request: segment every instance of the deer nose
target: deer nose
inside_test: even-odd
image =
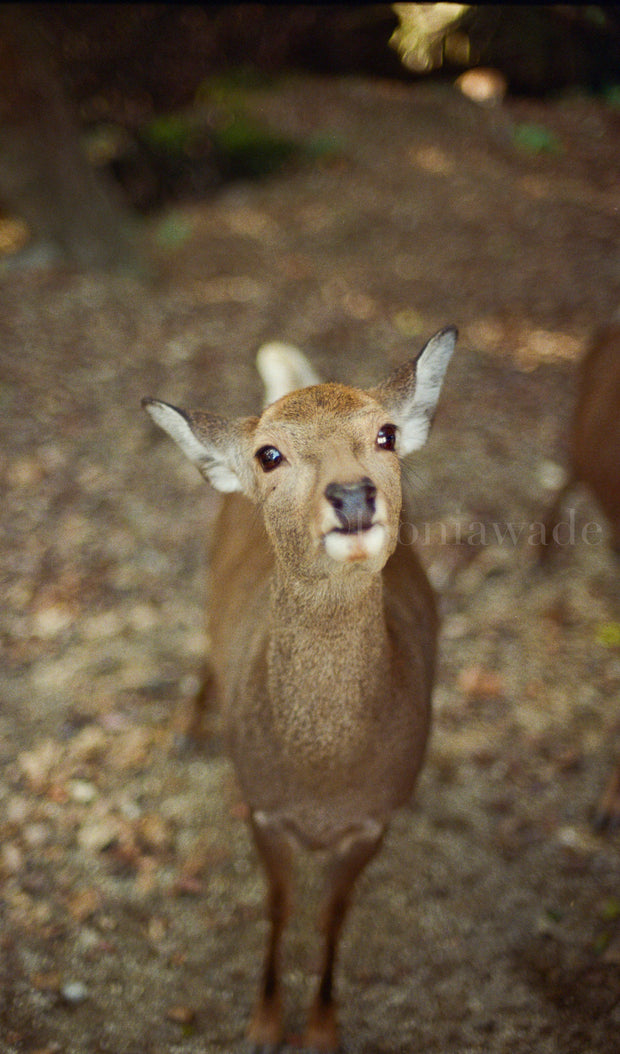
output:
[[[369,529],[372,525],[372,519],[375,509],[376,487],[367,476],[358,482],[347,484],[332,482],[325,489],[325,496],[334,510],[341,526],[337,529],[347,533],[354,533]]]

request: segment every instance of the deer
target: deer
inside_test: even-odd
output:
[[[303,1038],[307,1050],[336,1051],[340,1035],[334,975],[339,941],[356,880],[381,847],[392,812],[409,800],[422,764],[429,732],[439,618],[434,594],[414,548],[399,537],[403,509],[402,460],[425,444],[456,338],[455,326],[437,332],[414,357],[369,391],[321,379],[297,348],[275,343],[261,347],[256,361],[265,386],[265,405],[259,417],[227,418],[205,412],[184,410],[149,396],[142,406],[224,497],[212,542],[209,688],[214,686],[227,750],[232,760],[249,815],[249,826],[266,876],[269,934],[258,998],[246,1032],[252,1051],[275,1051],[284,1038],[284,1019],[281,956],[282,936],[292,908],[294,861],[299,851],[317,852],[325,862],[320,979]]]
[[[577,396],[572,420],[569,444],[569,473],[565,483],[558,493],[548,514],[543,537],[552,541],[540,549],[540,563],[548,567],[553,551],[554,529],[567,496],[578,484],[583,484],[599,504],[609,523],[612,549],[620,558],[620,311],[614,318],[596,331],[578,368]],[[601,830],[620,825],[620,758],[603,792],[595,812],[594,825]]]

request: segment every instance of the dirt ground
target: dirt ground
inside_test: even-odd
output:
[[[78,275],[57,268],[4,269],[0,275],[0,431],[3,673],[0,709],[0,1051],[4,1054],[216,1054],[240,1049],[256,987],[265,932],[262,883],[231,767],[214,744],[183,759],[171,752],[171,714],[195,692],[204,649],[205,541],[218,498],[139,409],[142,394],[228,413],[254,412],[260,399],[254,354],[264,339],[289,339],[306,349],[324,375],[364,385],[374,383],[445,323],[461,330],[430,442],[406,471],[424,558],[441,601],[443,624],[432,743],[414,802],[395,818],[386,847],[360,881],[343,942],[340,975],[343,1033],[350,1054],[613,1054],[620,1045],[620,832],[594,833],[592,815],[620,744],[620,579],[596,505],[582,492],[566,510],[565,541],[552,574],[541,575],[534,563],[535,528],[561,480],[576,361],[594,327],[619,307],[620,113],[580,96],[544,103],[508,101],[501,110],[478,108],[448,86],[296,77],[251,97],[257,113],[287,134],[326,137],[333,150],[262,183],[233,185],[212,200],[151,220],[146,235],[157,280]],[[291,1047],[298,1046],[318,955],[308,908],[286,945]],[[529,152],[515,143],[514,128],[525,124],[546,127],[559,149]]]

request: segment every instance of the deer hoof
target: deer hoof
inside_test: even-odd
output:
[[[253,1015],[247,1030],[247,1044],[252,1054],[273,1054],[280,1049],[283,1040],[282,1017],[282,1009],[279,999],[259,1003]]]
[[[334,1006],[324,1007],[314,1007],[311,1013],[309,1022],[304,1036],[303,1049],[310,1054],[335,1054],[339,1049],[339,1034]]]

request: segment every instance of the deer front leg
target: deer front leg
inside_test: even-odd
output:
[[[385,829],[371,820],[367,825],[346,836],[340,843],[330,864],[327,876],[325,901],[321,917],[321,925],[325,938],[325,948],[319,987],[310,1012],[308,1025],[304,1039],[305,1046],[313,1051],[328,1052],[337,1050],[339,1037],[336,1000],[334,994],[334,976],[338,943],[343,923],[350,904],[354,884],[360,873],[379,849]]]
[[[173,720],[173,746],[176,753],[182,755],[199,745],[206,736],[205,726],[205,718],[213,715],[216,692],[215,677],[209,662],[203,670],[199,690],[189,702],[184,700],[177,708]]]
[[[248,1028],[248,1039],[256,1051],[274,1051],[283,1038],[283,1008],[280,976],[281,970],[280,956],[281,938],[290,913],[292,894],[292,855],[290,843],[282,829],[271,823],[262,813],[254,813],[251,818],[252,831],[268,880],[268,913],[270,929],[258,1001]]]

